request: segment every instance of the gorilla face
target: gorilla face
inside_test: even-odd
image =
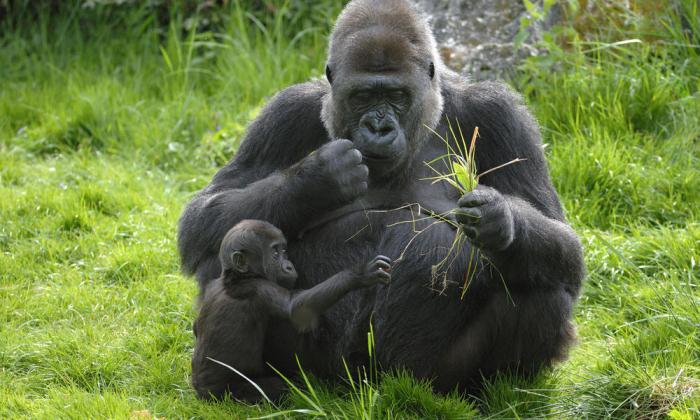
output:
[[[324,100],[322,118],[332,138],[344,138],[352,140],[370,170],[370,180],[376,183],[395,178],[406,170],[426,136],[425,126],[435,128],[442,112],[442,99],[438,74],[435,70],[435,63],[439,60],[429,28],[422,20],[416,18],[405,22],[391,22],[396,7],[410,8],[404,1],[388,1],[383,3],[365,2],[353,2],[339,18],[331,44],[326,76],[331,86],[331,91]]]
[[[263,278],[277,283],[286,288],[292,288],[297,278],[296,269],[287,256],[287,242],[281,231],[270,223],[259,220],[243,220],[227,232],[220,247],[220,261],[226,278],[225,283],[248,278]]]
[[[349,138],[361,152],[367,164],[375,168],[391,167],[393,163],[402,161],[407,155],[407,142],[406,135],[407,117],[411,115],[413,97],[411,88],[401,81],[397,75],[372,74],[359,77],[339,89],[342,93],[338,95],[341,99],[339,106],[343,107],[346,117],[346,124],[343,136]]]

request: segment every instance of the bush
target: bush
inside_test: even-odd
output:
[[[181,30],[220,31],[233,8],[239,7],[258,17],[273,15],[283,13],[297,22],[310,22],[315,25],[327,24],[330,17],[319,4],[303,0],[234,0],[147,0],[76,0],[72,1],[52,0],[0,0],[0,25],[16,29],[24,25],[46,18],[62,21],[76,17],[80,24],[81,29],[88,29],[107,23],[114,26],[130,25],[145,21],[164,29],[174,22]],[[334,15],[345,0],[324,1],[324,5],[330,5]],[[300,28],[289,27],[290,33]]]

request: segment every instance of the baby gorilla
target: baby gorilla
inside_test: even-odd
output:
[[[320,315],[350,291],[390,281],[391,259],[379,255],[370,262],[356,269],[343,271],[308,290],[291,291],[297,277],[296,269],[286,256],[286,241],[281,231],[267,222],[255,220],[244,220],[228,231],[221,244],[219,255],[222,268],[222,275],[209,285],[204,293],[199,316],[194,325],[196,341],[192,362],[192,384],[200,398],[221,397],[227,393],[240,400],[257,401],[262,396],[245,378],[211,359],[231,366],[256,383],[271,399],[277,399],[285,389],[284,381],[271,372],[263,359],[263,346],[270,318],[288,319],[298,332],[309,331],[317,325]]]

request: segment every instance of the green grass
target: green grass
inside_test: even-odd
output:
[[[217,404],[198,402],[188,384],[196,283],[180,274],[175,243],[176,221],[185,203],[234,152],[247,123],[271,94],[291,83],[322,75],[327,35],[339,2],[317,7],[328,15],[324,22],[280,14],[254,24],[254,19],[235,7],[218,33],[182,34],[176,23],[162,30],[141,11],[127,14],[122,27],[97,13],[80,9],[33,24],[4,23],[0,38],[0,344],[0,418],[127,417],[148,414],[169,417],[256,417],[276,410],[271,406],[251,407],[229,402]],[[388,376],[363,394],[312,382],[316,400],[293,395],[281,409],[307,409],[352,419],[371,410],[374,417],[534,417],[697,418],[700,414],[700,20],[696,2],[685,0],[684,22],[673,8],[664,8],[655,34],[606,30],[600,44],[580,41],[525,64],[514,80],[542,124],[552,175],[572,223],[584,242],[589,275],[576,314],[580,340],[569,361],[530,382],[509,376],[494,380],[481,400],[432,396],[427,385],[402,374]],[[75,15],[88,14],[95,27],[81,30]],[[643,42],[611,46],[608,42],[634,38]]]

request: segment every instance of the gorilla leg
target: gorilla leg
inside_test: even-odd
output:
[[[206,386],[200,386],[196,388],[199,398],[204,399],[221,399],[228,395],[237,400],[253,403],[259,403],[263,398],[259,391],[251,384],[242,378],[238,378],[235,380],[224,381],[214,384],[209,384]],[[284,380],[278,377],[260,377],[258,378],[251,378],[270,400],[274,402],[279,401],[287,390],[287,386]]]
[[[437,373],[435,388],[441,392],[448,392],[457,387],[462,391],[469,392],[480,389],[483,381],[498,372],[516,371],[520,374],[527,376],[537,373],[541,368],[551,366],[553,362],[564,360],[568,348],[575,339],[575,331],[570,321],[573,299],[568,293],[562,290],[536,290],[529,292],[511,292],[510,297],[503,292],[493,295],[476,319],[468,323],[465,329],[454,341],[442,358]]]
[[[279,377],[261,377],[253,379],[253,380],[265,393],[270,400],[274,402],[279,401],[287,390],[287,385],[284,380]],[[233,396],[237,399],[253,403],[260,402],[261,398],[260,392],[249,383],[244,381],[239,383],[233,393]]]

